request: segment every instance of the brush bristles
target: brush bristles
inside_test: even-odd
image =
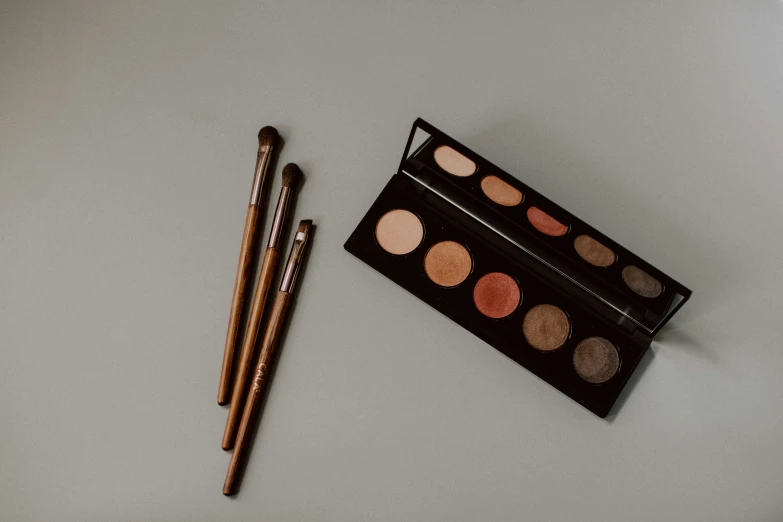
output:
[[[312,220],[306,219],[308,220],[301,220],[298,227],[297,234],[302,233],[308,233],[311,231],[313,224]]]
[[[283,181],[283,187],[294,188],[299,181],[302,176],[302,173],[300,169],[295,163],[290,163],[284,166],[282,173]]]
[[[265,126],[259,131],[258,135],[259,147],[270,146],[274,146],[275,143],[278,137],[278,132],[274,127],[270,126]]]

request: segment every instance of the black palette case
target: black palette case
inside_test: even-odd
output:
[[[347,241],[346,250],[602,418],[607,415],[656,334],[691,295],[690,290],[485,159],[419,118],[413,125],[400,166]],[[543,351],[532,347],[523,333],[523,322],[530,308],[543,304],[553,305],[566,313],[570,326],[568,338],[558,349]],[[453,241],[465,247],[473,260],[469,276],[458,285],[447,288],[434,283],[425,271],[424,260],[430,248],[441,241]],[[474,301],[474,286],[483,275],[494,272],[506,273],[517,282],[521,296],[518,306],[508,315],[497,320],[480,313]],[[376,238],[376,226],[383,216],[397,209],[413,213],[422,223],[423,236],[417,247],[402,256],[385,251]],[[620,360],[613,375],[602,383],[588,382],[575,371],[575,350],[581,341],[594,337],[609,341],[616,349]],[[586,235],[612,251],[615,257],[609,266],[601,267],[586,262],[573,247],[575,238]],[[522,194],[519,202],[512,205],[497,204],[482,188],[482,180],[492,175]],[[438,163],[434,153],[443,146],[475,165],[473,174],[453,176]],[[659,283],[659,294],[653,297],[636,294],[625,282],[623,271],[632,266]],[[556,237],[544,234],[531,223],[526,213],[533,206],[567,227],[566,232]]]

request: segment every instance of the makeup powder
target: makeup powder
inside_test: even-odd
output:
[[[429,249],[424,259],[424,268],[427,275],[433,282],[443,287],[455,287],[464,281],[470,273],[472,268],[472,259],[470,254],[464,246],[454,241],[444,241],[436,244]]]
[[[654,298],[659,296],[663,290],[662,284],[657,280],[639,268],[633,265],[628,265],[622,271],[622,277],[627,286],[638,295],[649,298]]]
[[[500,205],[509,207],[518,205],[522,201],[523,197],[522,192],[507,183],[496,176],[490,175],[483,178],[481,182],[481,186],[482,190],[489,199]]]
[[[495,319],[499,319],[508,316],[516,309],[520,302],[521,294],[518,284],[513,278],[506,274],[498,272],[486,274],[479,279],[474,288],[473,297],[474,303],[476,307],[483,315]]]
[[[375,230],[375,236],[380,246],[386,251],[395,255],[403,255],[412,252],[421,242],[423,238],[423,226],[419,218],[408,210],[396,209],[390,211],[383,215],[377,223]]]
[[[602,267],[607,267],[613,264],[616,258],[615,253],[610,249],[588,235],[580,235],[574,241],[574,248],[582,259],[595,266]]]
[[[561,347],[569,337],[571,328],[569,319],[563,310],[554,305],[542,304],[529,309],[523,321],[523,332],[526,339],[533,348],[543,351],[551,351]]]
[[[580,342],[575,349],[573,360],[574,367],[578,375],[586,381],[595,384],[599,384],[607,381],[617,373],[620,363],[620,359],[618,351],[614,344],[602,337],[590,337]]]
[[[466,177],[471,175],[476,172],[476,164],[471,160],[449,146],[443,145],[435,150],[433,154],[436,163],[445,171],[455,176],[462,177]]]
[[[539,231],[550,236],[561,236],[567,233],[568,227],[556,220],[546,213],[536,207],[530,207],[527,212],[528,221]]]

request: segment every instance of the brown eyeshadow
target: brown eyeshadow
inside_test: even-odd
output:
[[[514,279],[506,274],[498,272],[486,274],[479,279],[474,288],[473,297],[474,303],[479,312],[488,317],[495,319],[499,319],[508,316],[516,309],[520,302],[521,294],[518,284]]]
[[[392,254],[399,255],[407,254],[413,251],[421,242],[424,233],[423,226],[419,218],[414,214],[406,210],[396,209],[388,212],[382,216],[376,224],[375,235],[378,242],[383,249]]]
[[[561,236],[567,233],[568,227],[536,207],[530,207],[527,212],[528,221],[539,231],[550,236]]]
[[[580,257],[592,265],[600,267],[607,267],[613,264],[616,259],[616,254],[610,249],[588,235],[580,235],[574,241],[574,247]]]
[[[628,265],[622,271],[622,277],[627,286],[633,291],[639,295],[648,298],[654,298],[659,296],[663,290],[662,284],[656,279],[634,265]]]
[[[433,154],[435,161],[442,169],[451,174],[458,177],[466,177],[475,173],[477,168],[474,162],[454,149],[445,145],[437,147]]]
[[[481,186],[482,190],[489,199],[500,205],[509,207],[518,205],[523,200],[523,193],[512,186],[494,175],[485,176],[481,181]]]
[[[424,263],[424,269],[429,278],[435,283],[444,287],[451,287],[456,286],[463,282],[468,276],[472,269],[472,259],[470,254],[464,246],[454,241],[444,241],[438,243],[431,247],[425,256]]]
[[[609,380],[617,373],[620,365],[620,357],[616,346],[606,339],[601,337],[590,337],[580,342],[576,347],[573,358],[573,362],[575,370],[580,377],[586,381],[595,384],[600,384]]]
[[[534,348],[543,351],[551,351],[560,348],[569,337],[571,328],[569,319],[565,312],[556,306],[549,304],[542,304],[529,309],[523,321],[523,333],[528,343]]]

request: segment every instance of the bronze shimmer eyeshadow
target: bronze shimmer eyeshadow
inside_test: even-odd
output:
[[[424,269],[431,281],[440,286],[447,287],[457,286],[465,280],[471,272],[472,260],[469,252],[463,245],[453,241],[442,241],[432,246],[425,255],[424,262]]]
[[[613,251],[594,239],[587,235],[580,235],[574,241],[574,248],[583,260],[595,266],[604,268],[613,264],[616,258],[616,256]]]
[[[691,296],[690,290],[574,215],[420,118],[413,125],[398,169],[345,243],[346,250],[593,413],[606,417],[652,342],[655,335]]]
[[[529,310],[526,314],[523,321],[523,331],[525,339],[534,348],[545,352],[555,350],[563,346],[570,335],[570,322],[565,312],[556,306],[549,304],[539,304]]]
[[[508,207],[512,207],[520,204],[523,199],[523,195],[520,191],[496,176],[492,175],[488,175],[481,180],[481,188],[487,198],[500,205]]]

